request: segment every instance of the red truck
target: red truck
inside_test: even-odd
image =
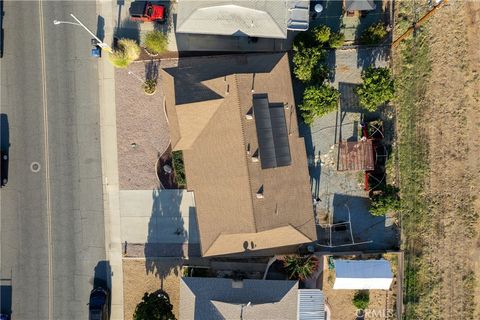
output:
[[[157,4],[153,4],[152,2],[146,1],[133,1],[129,9],[130,17],[131,21],[150,22],[164,22],[166,13],[165,6]]]

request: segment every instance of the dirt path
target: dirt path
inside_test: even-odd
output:
[[[480,178],[480,110],[479,95],[480,85],[479,78],[480,54],[479,9],[480,3],[474,2],[452,1],[452,4],[441,9],[430,20],[429,56],[431,63],[431,72],[426,90],[427,94],[421,127],[425,130],[428,146],[428,159],[429,167],[424,195],[428,205],[430,224],[423,237],[426,243],[423,253],[430,272],[428,276],[429,295],[420,301],[419,309],[426,315],[436,319],[471,319],[473,314],[474,277],[480,278],[480,271],[478,257],[478,225]]]

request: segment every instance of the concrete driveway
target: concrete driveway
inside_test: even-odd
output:
[[[124,252],[127,257],[182,257],[195,256],[199,254],[199,240],[193,192],[189,192],[185,190],[121,190],[119,194],[121,233],[121,240],[124,246]]]

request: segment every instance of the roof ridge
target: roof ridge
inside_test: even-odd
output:
[[[250,197],[251,201],[251,208],[252,208],[251,212],[253,219],[253,223],[256,233],[258,230],[255,215],[255,209],[253,196],[251,191],[252,189],[252,184],[250,174],[248,159],[246,153],[246,145],[247,147],[245,136],[245,124],[244,117],[240,103],[239,95],[238,77],[237,79],[238,74],[234,74],[233,76],[235,88],[237,93],[235,97],[236,105],[240,116],[240,120],[242,133],[242,140],[244,151],[244,159],[246,163],[247,176],[249,188]]]

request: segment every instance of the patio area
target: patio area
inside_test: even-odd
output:
[[[374,24],[382,21],[386,24],[390,24],[390,18],[392,15],[392,1],[386,0],[374,0],[375,9],[370,11],[356,12],[352,15],[349,15],[344,12],[344,1],[340,0],[320,0],[318,1],[314,1],[315,4],[321,4],[323,8],[322,12],[318,14],[313,14],[310,21],[310,27],[314,27],[320,25],[327,25],[334,31],[340,31],[344,33],[346,42],[351,43],[358,39],[365,29]]]

